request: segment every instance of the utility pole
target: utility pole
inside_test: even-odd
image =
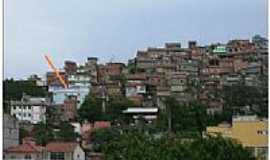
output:
[[[168,132],[171,133],[172,129],[172,115],[170,107],[166,107],[168,106],[165,107],[168,109]]]
[[[165,106],[167,114],[168,128],[168,133],[171,133],[172,129],[172,115],[171,111],[172,113],[171,107],[168,103],[168,99],[164,99],[166,100],[163,102],[165,102]]]
[[[106,87],[104,83],[102,83],[102,88],[101,86],[102,92],[102,98],[101,96],[102,102],[102,112],[105,113],[106,113],[106,104],[109,100],[109,98],[107,94]]]
[[[102,112],[105,113],[106,111],[106,99],[105,90],[105,86],[103,82],[102,86],[101,90],[102,88]]]

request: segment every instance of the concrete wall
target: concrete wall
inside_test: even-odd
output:
[[[73,160],[85,160],[85,153],[82,149],[81,147],[77,146],[74,151],[73,154]]]
[[[13,117],[7,114],[4,114],[3,129],[3,135],[4,133],[3,142],[3,149],[6,149],[11,146],[14,146],[19,144],[19,124],[17,120]]]
[[[44,159],[46,158],[41,156],[43,155],[40,153],[32,153],[28,154],[22,153],[7,153],[4,155],[4,159],[7,160],[14,159],[19,160],[17,159],[22,160],[24,160],[26,155],[31,155],[31,160],[39,160]]]

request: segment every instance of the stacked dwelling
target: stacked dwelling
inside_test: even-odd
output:
[[[76,110],[80,108],[80,107],[84,101],[86,96],[89,94],[91,87],[91,81],[96,81],[97,78],[96,65],[97,58],[90,57],[87,62],[83,65],[78,66],[76,62],[70,61],[65,61],[65,65],[63,70],[60,75],[65,81],[68,86],[67,88],[64,88],[59,79],[57,78],[55,73],[52,73],[48,72],[47,74],[47,81],[48,89],[49,93],[51,93],[52,100],[54,107],[61,108],[64,113],[65,120],[66,119],[70,119],[70,120],[74,119],[76,114]]]
[[[210,115],[222,111],[224,107],[224,100],[222,94],[224,87],[240,84],[257,87],[265,85],[262,81],[263,77],[267,77],[268,73],[268,53],[267,48],[268,40],[257,35],[250,40],[240,39],[231,40],[227,43],[216,43],[205,46],[199,46],[196,41],[188,41],[188,47],[183,48],[179,42],[165,43],[164,47],[150,47],[145,50],[141,50],[137,51],[136,57],[130,60],[128,64],[116,62],[111,62],[104,64],[99,64],[97,57],[88,57],[86,62],[80,65],[72,61],[65,61],[64,69],[60,70],[60,75],[68,87],[64,89],[63,85],[54,72],[48,72],[46,75],[46,82],[48,90],[51,94],[53,105],[60,106],[68,119],[75,119],[76,115],[76,110],[80,108],[86,97],[90,93],[101,99],[105,102],[110,100],[110,97],[120,97],[124,96],[134,102],[135,106],[140,107],[153,107],[164,108],[163,102],[165,97],[172,96],[180,103],[185,104],[195,101],[199,101],[208,106],[207,111]],[[41,81],[36,76],[32,76],[31,79],[37,82]]]
[[[222,96],[223,87],[238,84],[243,84],[249,86],[258,86],[262,84],[260,77],[263,76],[267,76],[268,63],[267,59],[268,53],[266,45],[267,41],[261,37],[255,36],[252,41],[248,40],[232,40],[225,44],[218,43],[207,46],[198,46],[196,41],[189,41],[188,48],[182,48],[180,43],[166,43],[165,47],[159,48],[151,47],[144,51],[139,50],[135,58],[129,61],[129,65],[132,69],[130,71],[129,76],[133,74],[135,75],[140,74],[145,76],[146,91],[145,95],[152,95],[153,104],[160,108],[164,108],[163,99],[167,96],[175,97],[180,103],[187,103],[198,100],[208,106],[207,113],[212,114],[223,111],[224,104],[224,100]],[[146,96],[140,101],[143,101],[148,98]],[[127,91],[131,86],[127,86]]]
[[[172,96],[177,97],[179,101],[184,102],[188,101],[188,96],[185,91],[187,84],[188,75],[191,77],[197,74],[196,69],[192,68],[192,65],[187,64],[185,67],[180,65],[183,62],[187,62],[191,54],[190,49],[185,49],[181,48],[181,43],[166,43],[164,48],[149,48],[145,51],[138,51],[135,59],[136,73],[134,74],[140,73],[144,73],[146,77],[147,90],[146,93],[151,95],[154,102],[152,102],[162,108],[164,107],[162,103],[164,97],[172,95]],[[191,61],[188,62],[192,63]]]
[[[141,116],[151,122],[157,118],[159,111],[166,108],[164,101],[166,97],[174,97],[179,103],[184,105],[196,101],[198,101],[206,105],[208,114],[213,114],[222,112],[224,108],[224,101],[223,92],[225,87],[237,85],[242,85],[254,87],[266,87],[268,83],[262,80],[268,77],[268,55],[267,40],[259,36],[254,36],[252,41],[246,40],[232,40],[225,44],[218,43],[205,46],[198,46],[196,41],[188,41],[188,48],[183,48],[179,42],[166,43],[164,47],[150,47],[145,50],[141,50],[137,51],[136,57],[130,60],[127,65],[123,63],[113,62],[102,64],[98,64],[98,58],[94,57],[88,57],[85,63],[80,65],[72,61],[66,61],[63,68],[59,73],[67,86],[66,89],[54,72],[47,72],[46,77],[46,83],[41,79],[35,75],[31,76],[28,80],[35,81],[37,85],[47,88],[49,93],[49,97],[37,97],[29,96],[24,94],[21,100],[13,101],[9,102],[10,108],[10,113],[13,117],[4,117],[4,131],[6,143],[4,141],[5,153],[7,159],[13,158],[38,159],[44,157],[47,159],[83,159],[87,156],[98,156],[85,154],[78,143],[73,143],[54,142],[42,147],[28,141],[18,146],[18,122],[13,118],[15,117],[20,122],[29,122],[32,124],[36,124],[47,121],[46,114],[50,109],[49,116],[56,115],[52,121],[61,125],[61,121],[68,121],[74,127],[74,131],[80,135],[83,146],[88,146],[91,139],[91,134],[95,129],[111,127],[111,123],[107,121],[103,121],[91,123],[85,122],[81,124],[77,121],[77,111],[81,106],[89,94],[102,100],[102,106],[105,112],[106,105],[113,98],[125,97],[133,102],[134,106],[123,111],[122,113],[130,116],[139,121]],[[220,133],[225,136],[237,139],[245,146],[253,149],[255,156],[261,155],[264,156],[267,148],[266,142],[266,135],[268,132],[264,125],[268,122],[250,117],[234,118],[232,124],[213,127],[208,127],[207,131],[209,134]],[[256,139],[244,135],[248,132]],[[11,144],[16,146],[11,147]]]
[[[145,74],[141,74],[140,73],[136,74],[130,74],[126,76],[127,80],[125,87],[125,96],[134,102],[134,104],[138,106],[142,106],[143,105],[143,101],[146,93],[146,83],[145,85],[146,78]]]
[[[21,100],[19,101],[11,101],[10,104],[11,109],[10,112],[11,115],[16,117],[20,122],[29,122],[32,124],[36,124],[40,122],[46,122],[46,111],[47,109],[51,104],[48,98],[40,97],[32,97],[28,95],[24,94]]]

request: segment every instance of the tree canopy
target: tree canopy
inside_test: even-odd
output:
[[[107,120],[112,122],[119,121],[124,121],[125,118],[122,112],[125,109],[129,107],[133,106],[133,103],[126,98],[124,97],[111,97],[107,103],[106,101],[106,109],[105,113],[103,112],[102,111],[102,100],[91,95],[90,95],[86,97],[81,107],[78,111],[78,113],[80,121],[87,120],[91,122],[102,120]]]
[[[50,141],[54,139],[53,129],[52,126],[49,125],[44,123],[40,123],[36,125],[35,125],[33,130],[34,132],[34,134],[33,135],[36,140],[37,144],[44,145],[45,145]]]
[[[42,97],[47,95],[47,93],[46,89],[43,88],[36,85],[34,81],[24,80],[22,80],[16,81],[12,79],[8,79],[3,81],[3,90],[4,100],[20,100],[22,97],[23,93],[25,93],[28,95],[39,97]]]
[[[90,95],[88,95],[85,99],[85,100],[82,104],[79,110],[78,111],[79,119],[80,121],[87,120],[91,122],[97,121],[98,120],[102,120],[104,118],[102,112],[102,102],[101,100],[94,97]]]
[[[268,91],[267,86],[268,85],[259,87],[243,85],[244,84],[240,84],[238,85],[228,86],[224,87],[223,94],[223,95],[225,102],[225,111],[234,112],[231,114],[247,114],[244,108],[247,106],[251,107],[250,108],[249,110],[250,114],[256,114],[263,117],[268,117]]]
[[[93,135],[96,141],[100,138],[99,148],[101,152],[105,154],[105,159],[110,160],[142,160],[140,159],[155,160],[159,159],[162,160],[176,160],[180,159],[199,160],[197,159],[206,160],[249,160],[253,159],[249,151],[245,149],[239,144],[229,139],[225,139],[221,137],[206,137],[202,139],[200,138],[185,139],[180,136],[176,136],[172,137],[165,135],[158,137],[154,135],[149,135],[143,134],[139,132],[133,131],[127,131],[117,132],[109,129],[97,131],[100,132]]]
[[[206,110],[206,106],[203,105],[198,102],[194,102],[189,104],[179,104],[173,97],[169,97],[164,100],[164,103],[166,107],[165,111],[160,112],[156,123],[156,127],[162,131],[166,129],[170,132],[186,134],[189,133],[202,134],[202,133],[205,129],[208,123],[208,118]]]
[[[34,126],[33,133],[33,137],[36,139],[37,143],[37,144],[46,145],[48,142],[53,141],[72,141],[76,140],[77,135],[76,134],[74,131],[74,127],[68,123],[66,122],[61,123],[61,125],[57,126],[56,126],[46,123],[40,123]]]

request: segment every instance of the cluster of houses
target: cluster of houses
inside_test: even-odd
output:
[[[45,146],[40,145],[36,143],[36,139],[30,136],[20,137],[20,128],[25,128],[25,124],[21,123],[17,118],[8,114],[4,114],[3,133],[3,159],[9,160],[11,159],[30,160],[92,160],[103,160],[104,155],[100,153],[96,153],[89,149],[89,141],[92,132],[100,129],[112,127],[111,126],[110,122],[104,121],[99,121],[92,123],[88,123],[86,122],[82,124],[75,122],[71,122],[71,124],[74,128],[74,132],[80,134],[82,141],[52,141],[48,142]]]
[[[49,143],[44,146],[37,145],[34,140],[30,137],[25,137],[23,140],[22,144],[16,146],[12,146],[6,149],[4,155],[4,159],[20,159],[31,160],[29,159],[38,160],[68,160],[85,160],[85,153],[78,143],[74,142],[51,142]]]
[[[199,46],[196,41],[188,41],[188,47],[183,48],[179,42],[166,43],[164,47],[150,47],[145,50],[139,50],[134,58],[129,60],[128,64],[111,62],[104,64],[99,64],[97,57],[89,57],[84,64],[78,64],[73,61],[65,61],[64,66],[59,72],[69,88],[64,88],[61,82],[56,76],[54,72],[47,72],[45,80],[33,74],[29,79],[36,82],[36,85],[46,88],[49,94],[47,97],[31,97],[24,94],[20,101],[12,101],[9,103],[10,107],[10,115],[14,116],[21,123],[29,123],[34,125],[40,122],[46,122],[46,112],[51,108],[55,108],[61,112],[61,120],[70,122],[74,127],[74,130],[81,136],[85,145],[89,142],[88,134],[94,128],[102,128],[111,127],[109,122],[86,123],[81,124],[75,121],[77,116],[77,111],[80,107],[89,93],[105,101],[101,107],[106,107],[106,101],[109,101],[111,97],[126,97],[134,103],[134,108],[130,108],[124,111],[123,114],[144,114],[151,119],[155,119],[158,110],[166,108],[163,102],[164,98],[171,96],[175,98],[178,102],[183,104],[195,101],[200,101],[208,106],[207,111],[210,115],[217,112],[222,112],[224,103],[222,96],[218,96],[216,93],[222,90],[224,86],[228,86],[236,84],[244,84],[250,86],[258,86],[262,85],[260,78],[262,76],[268,76],[268,40],[257,35],[250,40],[232,40],[225,44],[218,43],[204,46]],[[57,142],[41,147],[31,142],[27,141],[22,144],[6,142],[12,144],[5,147],[8,158],[10,159],[14,156],[24,156],[25,159],[30,159],[29,157],[46,157],[46,159],[85,159],[85,154],[78,144]],[[14,155],[17,151],[21,153],[26,153],[28,154]]]

